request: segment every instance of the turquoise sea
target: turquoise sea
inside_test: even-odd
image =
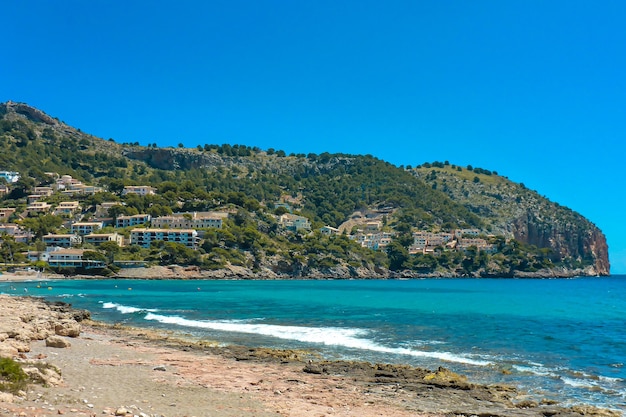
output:
[[[478,382],[515,384],[540,398],[553,398],[567,405],[584,402],[626,411],[626,275],[603,278],[551,279],[434,279],[412,280],[218,281],[77,280],[15,283],[0,282],[0,293],[27,294],[70,303],[75,307],[91,310],[94,318],[107,322],[174,330],[195,338],[230,343],[281,348],[303,348],[316,351],[330,359],[343,358],[392,363],[404,363],[432,369],[441,366],[463,373]]]

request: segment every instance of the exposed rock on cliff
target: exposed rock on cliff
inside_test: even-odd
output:
[[[599,228],[578,213],[551,201],[528,189],[522,184],[514,183],[505,178],[492,173],[473,172],[463,168],[460,170],[447,167],[421,167],[414,172],[433,187],[446,193],[454,200],[464,205],[487,221],[490,232],[543,248],[551,248],[551,259],[558,262],[569,258],[573,261],[569,269],[583,271],[589,275],[609,275],[610,268],[606,238]],[[585,269],[582,264],[593,265]]]

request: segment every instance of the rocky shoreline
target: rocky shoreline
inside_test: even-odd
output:
[[[250,279],[271,280],[294,279],[410,279],[433,278],[569,278],[587,276],[596,276],[594,268],[573,270],[567,269],[559,269],[541,270],[534,272],[517,272],[510,276],[483,274],[477,274],[469,276],[445,272],[419,273],[415,271],[392,271],[380,269],[374,271],[366,268],[357,268],[340,266],[328,269],[306,269],[295,274],[291,273],[277,273],[271,269],[252,270],[248,268],[236,266],[215,270],[203,270],[194,266],[187,266],[171,265],[169,266],[155,266],[135,268],[122,268],[111,278],[130,279]],[[68,278],[101,278],[98,276],[91,276],[79,275]]]
[[[0,356],[14,358],[29,376],[30,386],[26,389],[0,395],[0,412],[19,416],[68,415],[121,415],[128,416],[207,415],[207,407],[217,407],[210,416],[318,416],[322,415],[397,416],[575,416],[620,416],[619,412],[587,406],[564,407],[547,400],[534,400],[510,386],[474,384],[462,376],[441,368],[433,371],[408,366],[344,361],[326,361],[309,352],[220,345],[183,339],[174,334],[106,325],[90,321],[89,312],[73,309],[63,303],[49,303],[37,298],[0,296]]]
[[[518,271],[509,276],[478,273],[470,276],[447,272],[419,273],[415,271],[393,271],[378,268],[375,270],[342,266],[322,270],[308,268],[292,273],[283,272],[278,273],[269,268],[254,270],[244,267],[231,265],[225,268],[214,270],[202,270],[196,266],[183,266],[179,265],[155,266],[146,267],[122,268],[113,276],[89,275],[80,274],[68,276],[57,274],[47,273],[42,276],[36,272],[0,273],[0,280],[9,281],[36,280],[69,279],[182,279],[186,280],[199,279],[283,280],[294,279],[410,279],[437,278],[569,278],[591,276],[598,276],[592,267],[585,269],[548,269],[531,272],[522,272]]]

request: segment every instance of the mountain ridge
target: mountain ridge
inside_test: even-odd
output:
[[[152,185],[193,182],[200,187],[187,186],[197,194],[189,197],[177,188],[178,196],[184,195],[183,207],[207,208],[211,205],[205,197],[242,193],[241,199],[233,204],[247,216],[242,222],[256,227],[262,234],[257,243],[271,235],[297,244],[299,239],[290,236],[267,232],[276,229],[269,209],[291,198],[302,203],[295,209],[318,225],[327,224],[337,228],[357,212],[388,207],[392,209],[385,227],[394,232],[398,241],[411,230],[427,229],[434,231],[471,227],[528,245],[536,265],[520,270],[495,256],[468,269],[447,269],[438,264],[431,270],[424,270],[422,255],[410,255],[397,246],[402,262],[386,272],[388,265],[382,267],[372,260],[366,261],[358,256],[350,262],[351,250],[345,250],[345,259],[328,253],[327,270],[337,269],[366,268],[356,275],[395,276],[494,276],[555,275],[608,275],[610,271],[606,239],[601,231],[584,217],[490,171],[439,163],[424,164],[414,168],[398,167],[369,155],[328,154],[288,155],[281,151],[265,150],[239,145],[199,145],[195,148],[159,148],[154,145],[122,144],[88,135],[27,104],[9,102],[0,104],[1,131],[0,138],[8,151],[0,159],[0,169],[21,171],[38,180],[45,179],[44,172],[48,170],[64,171],[85,181],[102,185],[109,190],[126,183],[146,182]],[[237,249],[246,253],[251,270],[265,262],[272,271],[287,271],[295,276],[324,275],[316,262],[306,262],[281,253],[282,260],[270,260],[266,250],[262,256],[238,245]],[[550,255],[543,258],[537,248],[550,249]],[[403,241],[404,250],[410,246]]]

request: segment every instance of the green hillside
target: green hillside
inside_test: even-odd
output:
[[[18,216],[27,209],[27,197],[38,186],[54,185],[53,173],[71,176],[82,183],[102,187],[102,192],[73,196],[57,191],[41,200],[54,205],[62,201],[79,200],[82,210],[78,220],[92,220],[98,203],[117,200],[124,204],[111,209],[110,217],[143,213],[156,217],[185,212],[228,212],[223,229],[204,229],[197,249],[178,247],[170,242],[145,248],[133,245],[105,250],[87,247],[107,259],[145,260],[149,263],[191,265],[201,270],[221,270],[235,266],[251,276],[292,277],[354,276],[367,277],[412,276],[514,276],[528,274],[572,275],[577,274],[609,274],[607,244],[600,230],[581,216],[487,170],[462,168],[442,163],[426,164],[414,169],[400,168],[369,155],[324,154],[288,155],[279,150],[264,150],[241,145],[200,144],[192,149],[122,144],[85,134],[23,103],[0,104],[0,171],[18,171],[21,177],[0,200],[0,206],[17,208],[11,221],[35,231],[35,240],[14,249],[41,248],[40,238],[46,233],[67,231],[68,219],[55,220],[51,214]],[[457,247],[446,245],[421,249],[416,245],[415,232],[446,233],[461,229],[478,230],[479,245],[461,249],[462,236],[456,238]],[[310,230],[290,231],[281,222],[281,215],[289,212],[310,220]],[[157,188],[154,195],[123,194],[124,186],[145,185]],[[363,243],[369,233],[371,239],[383,238],[383,245],[373,250]],[[324,225],[340,230],[329,237],[319,232]],[[129,236],[130,230],[115,230]]]

